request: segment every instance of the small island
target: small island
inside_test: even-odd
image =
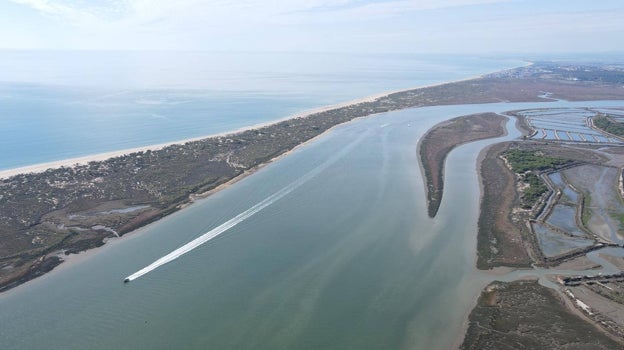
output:
[[[485,113],[475,115],[459,117],[446,121],[435,126],[426,133],[419,142],[418,151],[419,159],[424,175],[428,206],[428,214],[431,218],[436,216],[442,199],[444,180],[444,163],[449,152],[459,145],[478,140],[502,136],[505,131],[503,124],[508,119],[494,113]]]

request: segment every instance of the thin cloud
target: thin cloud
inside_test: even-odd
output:
[[[232,19],[253,17],[258,22],[275,17],[283,17],[291,14],[304,13],[331,12],[342,16],[352,14],[372,14],[379,16],[436,9],[467,6],[507,2],[511,0],[422,0],[418,1],[410,0],[345,0],[341,1],[309,0],[274,1],[244,0],[237,1],[217,0],[210,1],[192,0],[167,1],[163,0],[122,0],[110,1],[98,6],[91,6],[84,2],[67,1],[33,0],[10,0],[15,3],[27,6],[46,15],[53,16],[62,21],[67,21],[71,24],[85,25],[92,24],[102,25],[109,24],[151,22],[157,20],[174,20],[177,16],[189,20],[197,20],[204,19],[208,20],[222,19],[221,15],[227,14]]]
[[[76,3],[66,2],[54,2],[47,0],[11,0],[12,2],[27,6],[45,15],[53,17],[63,21],[69,21],[70,24],[85,24],[97,22],[102,22],[115,16],[121,15],[124,10],[123,2],[113,1],[107,4],[107,6],[91,7],[80,6]]]
[[[293,50],[316,51],[358,51],[365,50],[406,51],[413,50],[421,52],[458,50],[475,52],[482,50],[510,50],[522,46],[545,50],[553,46],[543,38],[569,44],[575,37],[582,38],[572,50],[582,50],[601,44],[613,50],[624,31],[622,19],[624,8],[618,1],[602,1],[598,7],[579,0],[551,1],[547,6],[537,0],[292,0],[99,0],[95,2],[84,0],[11,0],[36,14],[40,14],[47,19],[38,21],[42,16],[30,16],[30,23],[18,23],[22,28],[22,41],[49,48],[199,50]],[[20,32],[14,29],[19,26],[0,23],[0,43],[19,43]],[[540,35],[540,30],[548,32]]]

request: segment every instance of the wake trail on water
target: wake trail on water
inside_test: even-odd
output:
[[[123,282],[130,282],[178,258],[220,235],[279,200],[287,195],[326,169],[349,152],[365,137],[367,133],[362,133],[358,138],[350,143],[324,162],[301,177],[248,209],[237,215],[233,218],[216,227],[195,239],[153,262],[153,263],[141,269],[125,278]]]

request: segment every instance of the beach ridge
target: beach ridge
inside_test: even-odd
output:
[[[0,179],[7,178],[20,174],[44,172],[49,169],[53,169],[63,167],[70,167],[78,165],[83,165],[93,161],[104,161],[111,158],[123,156],[138,152],[153,151],[159,150],[172,145],[180,145],[189,142],[199,141],[210,138],[225,137],[246,131],[258,129],[285,121],[298,118],[305,118],[312,115],[341,108],[354,106],[363,103],[370,102],[387,97],[392,94],[428,88],[481,78],[487,74],[482,74],[465,78],[450,81],[428,84],[411,88],[389,91],[371,95],[348,101],[314,108],[295,113],[285,117],[265,122],[243,127],[228,131],[161,143],[93,154],[41,163],[0,170]]]

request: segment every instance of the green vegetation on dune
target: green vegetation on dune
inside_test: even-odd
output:
[[[524,191],[523,195],[523,199],[528,203],[533,203],[537,201],[541,196],[543,194],[548,191],[548,187],[545,184],[540,178],[540,177],[530,171],[523,176],[523,181],[530,186]]]
[[[549,190],[544,181],[537,175],[542,171],[558,168],[571,162],[571,160],[567,159],[546,156],[537,151],[531,151],[515,149],[511,149],[502,154],[508,161],[514,172],[520,175],[523,182],[529,186],[523,191],[522,196],[523,207],[530,208],[535,204],[542,195]]]
[[[624,123],[614,121],[607,117],[608,116],[600,115],[593,118],[593,122],[595,126],[607,132],[617,136],[624,136]]]
[[[523,150],[513,149],[505,152],[503,155],[509,162],[513,170],[517,173],[523,173],[527,171],[542,171],[550,169],[554,169],[563,165],[565,165],[571,162],[571,160],[546,156],[538,152]]]

